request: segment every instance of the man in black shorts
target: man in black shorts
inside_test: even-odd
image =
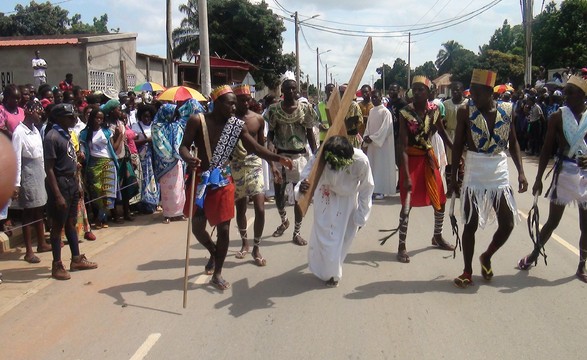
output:
[[[67,280],[71,277],[61,261],[61,233],[64,226],[66,235],[72,255],[70,266],[70,271],[93,269],[97,268],[97,264],[87,260],[84,254],[80,254],[78,236],[75,227],[77,215],[77,207],[80,194],[76,176],[77,162],[76,153],[68,129],[73,127],[76,122],[73,104],[58,104],[52,108],[50,115],[54,125],[45,136],[43,145],[44,152],[46,179],[48,197],[47,208],[53,219],[50,235],[53,256],[52,271],[52,277],[58,280]]]

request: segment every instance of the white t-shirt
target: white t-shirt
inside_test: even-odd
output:
[[[132,124],[131,129],[138,135],[136,140],[145,140],[147,136],[148,137],[151,137],[151,124],[147,125],[141,122],[140,125],[137,121],[136,123]],[[142,126],[142,131],[141,129]],[[143,133],[144,130],[144,135]]]
[[[92,141],[90,148],[90,155],[94,157],[105,158],[110,158],[108,150],[108,142],[109,140],[105,137],[104,133],[101,129],[93,132]]]
[[[128,124],[132,129],[132,126],[137,122],[136,113],[137,115],[137,110],[135,109],[133,110],[131,110],[128,114]]]
[[[35,66],[45,66],[46,68],[47,64],[46,61],[43,59],[36,59],[36,58],[32,60],[32,66],[34,70],[34,77],[44,77],[46,76],[46,72],[44,68],[36,69],[35,70]]]

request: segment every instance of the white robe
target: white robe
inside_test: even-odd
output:
[[[338,281],[342,275],[342,265],[358,229],[366,224],[372,204],[371,199],[373,192],[373,183],[368,158],[360,149],[354,149],[354,162],[347,168],[340,171],[334,171],[326,164],[313,196],[314,212],[314,221],[309,242],[308,256],[309,268],[311,272],[324,281],[333,278]],[[313,158],[302,172],[302,178],[307,178],[313,164]]]
[[[363,143],[370,163],[375,186],[374,193],[378,194],[391,195],[395,194],[396,190],[396,178],[395,151],[392,116],[389,110],[382,105],[378,105],[370,110],[366,128],[363,136],[369,136],[372,141],[371,144]]]

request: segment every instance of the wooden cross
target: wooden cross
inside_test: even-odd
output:
[[[358,88],[371,58],[373,51],[372,39],[370,36],[367,41],[356,65],[350,80],[349,80],[347,89],[341,99],[338,91],[333,91],[327,104],[327,115],[332,124],[329,129],[325,137],[324,141],[333,136],[339,135],[346,136],[346,131],[345,118],[349,108],[355,96],[356,89]],[[317,155],[317,158],[311,170],[308,180],[310,187],[307,192],[301,195],[298,201],[298,205],[304,216],[309,206],[312,197],[324,169],[325,163],[322,155],[323,147],[321,146]]]

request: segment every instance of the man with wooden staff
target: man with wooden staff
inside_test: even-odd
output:
[[[210,283],[220,290],[227,290],[231,284],[222,278],[222,269],[229,245],[229,231],[230,221],[234,216],[234,185],[228,164],[239,138],[247,151],[252,152],[269,161],[275,161],[291,169],[291,160],[275,154],[260,145],[249,133],[242,120],[237,119],[234,115],[236,110],[236,97],[231,87],[226,84],[217,88],[211,93],[211,97],[214,102],[214,109],[212,113],[192,115],[188,120],[180,150],[180,154],[190,169],[196,169],[197,190],[195,194],[189,193],[187,197],[188,201],[195,201],[197,207],[193,219],[192,230],[196,238],[210,252],[210,259],[205,267],[206,274],[213,274]],[[217,240],[216,245],[212,240],[210,235],[206,230],[206,220],[212,226],[217,226]],[[193,142],[198,150],[198,157],[191,156],[190,149]]]
[[[540,231],[536,245],[531,253],[519,260],[518,267],[522,270],[528,270],[537,259],[542,248],[559,224],[567,205],[576,204],[579,209],[580,236],[579,243],[579,261],[576,273],[577,278],[587,283],[587,273],[585,267],[587,255],[587,114],[585,102],[587,91],[587,81],[577,76],[571,76],[564,90],[566,105],[550,116],[545,140],[540,157],[538,169],[532,191],[536,196],[541,194],[543,189],[542,178],[554,149],[558,145],[557,158],[554,166],[552,183],[546,194],[550,201],[550,205],[548,219]]]
[[[493,88],[497,74],[493,71],[474,69],[472,76],[470,89],[472,101],[457,110],[457,122],[452,155],[451,190],[456,191],[459,162],[466,145],[465,170],[460,198],[462,219],[465,225],[462,236],[464,267],[463,274],[454,279],[454,283],[457,287],[466,288],[472,284],[472,261],[475,243],[475,234],[478,227],[482,228],[497,217],[498,227],[486,251],[480,256],[481,274],[486,281],[493,277],[491,258],[506,241],[514,228],[514,221],[519,219],[513,194],[509,181],[509,172],[506,152],[508,148],[518,172],[519,193],[526,192],[528,186],[524,173],[521,154],[516,138],[513,114],[511,103],[498,103],[493,100]]]
[[[433,205],[434,211],[434,233],[431,243],[441,249],[453,251],[454,247],[445,241],[442,235],[446,199],[444,191],[438,163],[431,143],[432,137],[437,129],[442,127],[442,122],[437,106],[428,101],[432,82],[424,76],[414,76],[412,84],[412,89],[414,101],[400,110],[400,132],[399,136],[400,150],[402,162],[399,168],[400,176],[400,192],[402,204],[400,215],[399,242],[397,258],[400,262],[409,263],[410,258],[406,250],[406,242],[410,207],[420,207]],[[407,195],[411,193],[411,202],[406,204]]]

